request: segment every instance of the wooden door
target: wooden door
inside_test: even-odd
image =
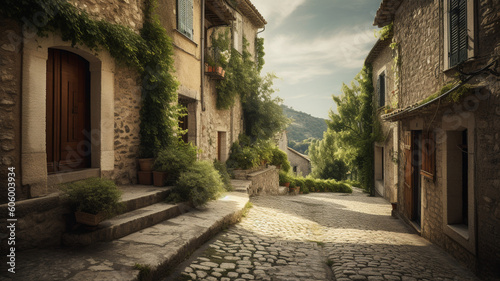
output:
[[[60,50],[50,49],[47,64],[47,95],[46,116],[47,126],[46,130],[47,152],[47,164],[48,172],[52,173],[75,170],[90,167],[91,146],[87,136],[90,136],[90,102],[89,79],[89,69],[88,62],[79,56],[69,52]]]
[[[413,192],[414,177],[412,161],[412,154],[413,150],[412,149],[413,137],[411,131],[406,131],[404,134],[404,156],[405,160],[404,165],[404,189],[403,193],[404,199],[404,212],[407,218],[411,220],[413,219],[413,212],[414,208],[413,203]]]

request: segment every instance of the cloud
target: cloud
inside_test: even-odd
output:
[[[284,6],[284,2],[280,1],[270,0],[252,0],[252,2],[260,13],[262,14],[264,18],[268,19],[272,19],[274,23],[273,24],[277,26],[281,23],[301,5],[307,1],[305,0],[285,0],[286,4]]]
[[[293,84],[310,80],[316,77],[326,75],[333,75],[340,71],[361,69],[365,58],[376,40],[373,34],[373,29],[363,29],[360,27],[352,27],[350,28],[345,28],[340,31],[329,34],[322,34],[311,40],[301,40],[293,35],[280,35],[270,40],[266,40],[266,65],[270,68],[287,83]]]

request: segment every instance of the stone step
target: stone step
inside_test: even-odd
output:
[[[172,187],[157,187],[142,185],[136,185],[132,186],[120,186],[120,190],[122,191],[121,202],[124,206],[120,213],[125,213],[151,205],[164,201],[170,193]]]
[[[185,204],[176,204],[158,203],[127,212],[102,222],[95,228],[90,229],[82,226],[71,232],[63,234],[62,241],[64,246],[83,246],[92,244],[103,241],[109,241],[123,237],[154,225],[189,211],[190,208]]]
[[[234,179],[230,181],[233,187],[235,192],[239,192],[248,193],[248,191],[251,185],[252,185],[252,181],[246,180],[242,180]]]

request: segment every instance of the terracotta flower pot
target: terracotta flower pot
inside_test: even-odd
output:
[[[143,159],[138,159],[139,161],[139,165],[140,171],[151,171],[153,170],[154,158],[141,158]]]
[[[76,222],[89,226],[96,226],[105,219],[105,215],[103,213],[93,214],[77,211],[75,214]]]
[[[162,187],[166,185],[167,175],[167,173],[165,172],[153,171],[153,185],[158,187]]]
[[[152,185],[153,181],[153,173],[150,171],[138,171],[138,183],[144,185]]]

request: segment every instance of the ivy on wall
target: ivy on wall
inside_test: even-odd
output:
[[[141,143],[140,152],[143,157],[153,157],[163,148],[171,144],[174,139],[178,116],[180,111],[178,106],[173,104],[177,101],[177,91],[178,83],[173,76],[173,47],[170,39],[154,13],[156,5],[156,0],[146,0],[144,14],[145,20],[139,35],[128,27],[110,23],[104,20],[95,20],[88,13],[77,8],[65,0],[35,0],[31,1],[5,0],[0,11],[1,16],[15,20],[27,28],[35,28],[38,36],[46,36],[50,32],[59,33],[63,41],[70,41],[72,45],[81,44],[96,52],[102,49],[107,50],[117,62],[136,69],[140,75],[142,90],[141,125],[140,124]],[[34,24],[29,23],[29,19],[33,19]]]

